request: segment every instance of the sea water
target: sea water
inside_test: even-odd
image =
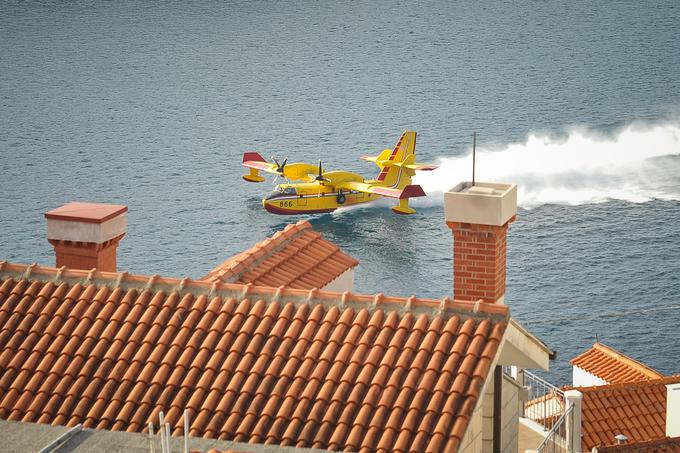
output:
[[[443,191],[471,175],[471,135],[478,131],[477,179],[519,183],[519,215],[509,231],[507,301],[513,316],[558,353],[548,377],[559,385],[571,382],[568,360],[600,340],[666,373],[679,372],[680,277],[680,48],[678,44],[680,8],[675,1],[586,1],[412,2],[388,0],[382,2],[236,1],[0,2],[0,260],[53,265],[53,252],[45,237],[44,212],[72,200],[128,204],[130,228],[118,251],[119,268],[137,273],[199,278],[216,264],[299,219],[273,216],[261,209],[260,198],[271,189],[271,183],[249,184],[240,179],[242,152],[252,150],[293,161],[323,161],[326,168],[377,174],[377,168],[357,158],[392,147],[403,130],[418,130],[418,160],[440,164],[440,169],[417,177],[430,196],[414,203],[417,215],[395,216],[387,202],[309,218],[315,228],[359,260],[355,287],[358,292],[441,298],[452,293],[452,237],[443,220]]]

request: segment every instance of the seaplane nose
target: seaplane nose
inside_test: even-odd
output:
[[[266,200],[267,199],[263,199],[262,202],[264,209],[271,213],[276,214],[282,214],[281,210],[277,208]]]

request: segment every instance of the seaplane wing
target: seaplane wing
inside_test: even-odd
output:
[[[427,196],[420,185],[408,185],[400,189],[367,183],[357,182],[343,182],[335,185],[336,190],[352,190],[361,192],[374,194],[386,197],[398,199],[404,199]]]

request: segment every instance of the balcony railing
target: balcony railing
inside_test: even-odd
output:
[[[563,391],[550,383],[524,369],[521,382],[528,391],[527,399],[524,403],[524,411],[523,416],[532,420],[544,427],[545,431],[550,431],[556,424],[559,419],[564,416],[566,403]]]
[[[568,437],[574,428],[567,425],[574,422],[574,418],[571,416],[574,406],[572,405],[564,412],[560,418],[556,420],[554,424],[542,442],[536,450],[536,453],[569,453]]]

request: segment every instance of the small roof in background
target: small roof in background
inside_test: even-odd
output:
[[[664,375],[649,367],[601,343],[596,342],[593,347],[570,361],[571,364],[580,368],[610,384],[643,381],[662,378]]]
[[[582,445],[583,451],[589,451],[594,447],[612,445],[616,443],[615,436],[622,434],[628,437],[630,443],[662,439],[666,437],[666,409],[667,389],[666,385],[680,382],[680,375],[646,381],[577,388],[583,394],[582,407]]]
[[[278,287],[282,285],[292,288],[307,289],[322,288],[348,270],[360,264],[356,259],[342,252],[337,245],[327,240],[319,233],[313,230],[312,225],[304,220],[296,224],[292,224],[249,249],[227,260],[209,272],[203,279],[210,282],[239,283],[244,284],[251,283],[260,286]]]
[[[104,204],[98,203],[71,202],[49,211],[45,215],[46,220],[47,219],[100,224],[110,219],[128,211],[128,207],[123,205]]]
[[[141,432],[163,412],[175,435],[183,433],[182,411],[190,412],[189,436],[335,450],[366,451],[457,451],[495,359],[510,318],[507,306],[457,301],[329,293],[320,291],[209,282],[114,273],[0,263],[0,418],[19,421],[133,432]]]
[[[674,438],[667,438],[646,442],[628,443],[623,445],[619,445],[597,448],[597,453],[680,453],[680,437],[676,437]]]

